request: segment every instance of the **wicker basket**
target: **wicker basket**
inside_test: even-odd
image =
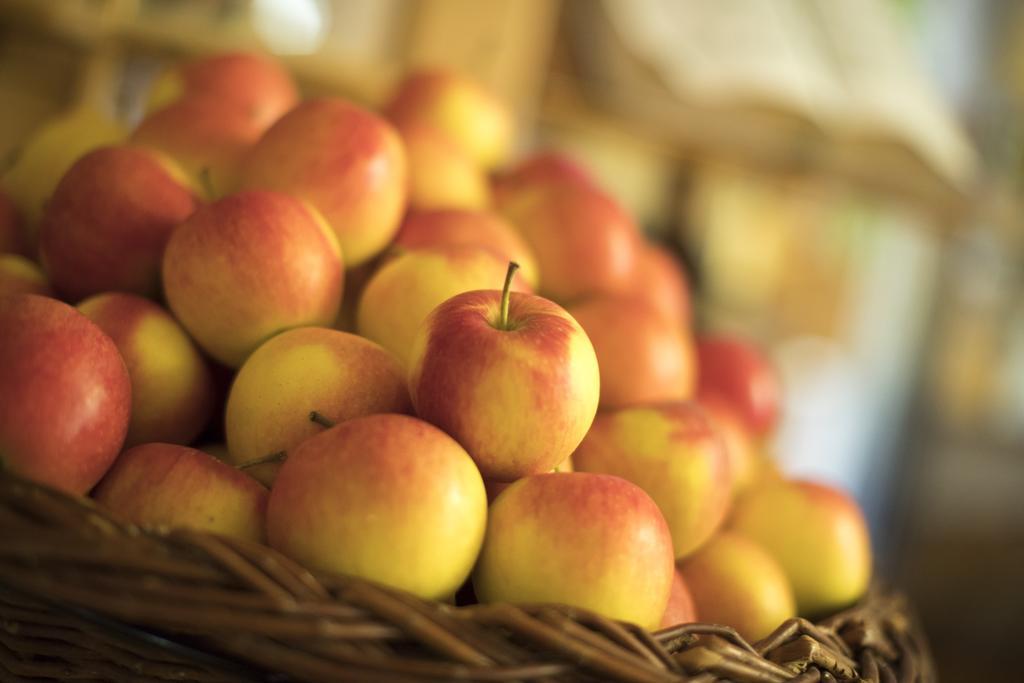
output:
[[[815,625],[799,618],[785,622],[770,637],[751,645],[722,625],[690,624],[652,633],[584,611],[556,605],[478,605],[459,607],[425,601],[363,580],[311,573],[267,547],[180,529],[160,534],[119,523],[88,502],[0,473],[0,670],[3,680],[154,681],[559,681],[708,682],[722,680],[759,683],[865,680],[887,682],[935,681],[927,648],[902,598],[875,590],[863,603]]]

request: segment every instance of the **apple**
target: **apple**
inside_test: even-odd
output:
[[[32,261],[18,254],[12,253],[0,253],[0,296],[15,294],[36,294],[46,296],[52,296],[52,291],[45,275],[38,265]]]
[[[622,478],[598,474],[575,472],[539,474],[521,479],[502,492],[490,507],[485,540],[473,576],[473,586],[480,602],[559,603],[591,610],[609,618],[636,623],[648,629],[657,626],[666,608],[674,571],[671,535],[657,507],[645,492]]]
[[[359,302],[367,284],[378,269],[381,261],[394,255],[390,252],[386,252],[380,257],[352,268],[345,268],[345,283],[343,295],[338,314],[332,327],[341,331],[355,333],[357,325],[357,314]]]
[[[28,294],[0,297],[0,409],[0,467],[27,478],[75,494],[84,494],[102,477],[120,451],[128,426],[131,402],[131,385],[128,372],[115,344],[98,327],[73,308],[55,299]]]
[[[599,385],[598,366],[592,345],[576,321],[560,306],[535,295],[511,293],[510,288],[517,267],[513,262],[507,272],[504,290],[478,290],[456,295],[435,308],[421,326],[412,348],[409,377],[410,394],[417,414],[454,437],[470,453],[485,478],[508,482],[530,474],[549,471],[569,457],[588,431],[597,409]]]
[[[622,477],[641,487],[659,506],[670,528],[677,559],[686,557],[708,540],[724,521],[729,508],[731,489],[729,462],[719,435],[710,421],[695,403],[683,403],[630,408],[598,414],[590,430],[573,455],[573,463],[577,471],[600,472]]]
[[[698,622],[698,615],[692,594],[677,566],[674,572],[668,602],[658,627],[660,630],[683,624]]]
[[[116,121],[87,105],[82,105],[62,113],[45,122],[31,134],[21,147],[13,164],[4,174],[1,183],[22,216],[26,254],[35,255],[38,237],[37,230],[46,205],[58,184],[72,165],[88,152],[100,147],[118,144],[124,140],[126,133]]]
[[[333,423],[375,413],[407,413],[411,411],[404,371],[392,354],[373,342],[349,333],[319,327],[304,327],[283,332],[261,345],[243,364],[232,385],[226,407],[225,428],[231,464],[241,465],[274,453],[290,450],[304,440],[321,432],[323,428],[310,420],[309,415],[315,411]],[[272,482],[277,466],[269,463],[249,472],[265,483]]]
[[[413,72],[401,83],[385,111],[389,118],[401,126],[413,123],[433,126],[448,136],[479,166],[489,169],[499,165],[507,155],[514,134],[512,118],[500,101],[476,83],[456,73],[438,69]]]
[[[568,311],[581,325],[592,342],[597,355],[601,376],[601,409],[612,409],[650,403],[675,402],[692,398],[696,382],[693,342],[687,328],[666,319],[641,299],[624,295],[604,295],[590,298],[568,307]]]
[[[753,541],[737,533],[720,532],[682,564],[681,570],[702,620],[734,627],[743,638],[752,643],[767,636],[784,621],[797,615],[791,587],[785,573],[773,557]]]
[[[355,266],[371,259],[389,244],[397,231],[406,205],[407,175],[405,153],[399,136],[387,122],[368,111],[336,97],[306,100],[275,123],[248,153],[240,175],[240,187],[281,190],[307,201],[323,215],[338,237],[347,266]]]
[[[298,103],[298,93],[292,77],[284,67],[270,57],[253,53],[234,52],[209,55],[184,63],[175,65],[161,74],[156,80],[149,95],[148,108],[152,111],[183,99],[192,99],[198,96],[212,96],[243,113],[262,132]]]
[[[355,418],[341,423],[299,444],[292,450],[277,475],[267,508],[267,532],[270,545],[311,569],[347,574],[370,579],[405,590],[427,599],[449,598],[469,575],[483,541],[488,508],[483,483],[470,457],[453,439],[424,421],[404,415],[381,414]]]
[[[213,408],[213,388],[209,370],[204,359],[188,335],[167,311],[152,301],[126,293],[105,293],[88,298],[77,306],[78,310],[91,320],[113,340],[126,363],[132,384],[132,407],[125,447],[156,441],[180,444],[190,444],[210,418]]]
[[[501,282],[508,264],[488,250],[462,245],[452,245],[404,252],[385,262],[367,283],[357,310],[357,330],[360,335],[369,338],[395,354],[405,367],[409,367],[410,356],[418,328],[435,307],[455,295],[467,291],[492,288]],[[519,291],[530,291],[525,281],[517,275],[513,282],[513,288]]]
[[[495,191],[495,205],[498,211],[515,226],[536,257],[542,277],[541,293],[559,302],[566,303],[595,294],[625,291],[636,268],[637,253],[642,242],[637,227],[617,202],[599,189],[580,182],[559,180],[550,182],[524,183],[520,188],[503,188],[499,183]]]
[[[460,209],[440,209],[429,211],[412,211],[406,216],[395,239],[395,245],[410,249],[418,249],[449,245],[465,245],[489,249],[506,262],[513,261],[519,264],[519,273],[533,290],[539,285],[539,272],[535,258],[529,248],[511,225],[497,214],[486,210],[479,211]]]
[[[9,253],[21,255],[28,255],[26,240],[19,211],[7,193],[0,186],[0,254]]]
[[[56,291],[63,297],[76,302],[90,295],[107,291],[124,291],[155,298],[159,290],[161,257],[172,231],[195,210],[196,199],[173,163],[148,150],[131,147],[109,147],[93,151],[76,162],[61,180],[47,206],[40,228],[40,246],[42,262]]]
[[[126,521],[144,527],[186,527],[256,542],[264,541],[264,518],[268,496],[267,490],[254,479],[204,452],[185,446],[161,443],[146,443],[123,451],[93,494],[98,503]]]
[[[651,243],[643,244],[638,255],[636,269],[628,288],[629,293],[643,300],[667,320],[689,328],[692,316],[690,291],[685,272],[675,256],[663,246]]]
[[[222,196],[237,183],[238,168],[244,152],[260,138],[263,130],[249,115],[217,96],[195,96],[179,100],[146,116],[129,138],[133,144],[154,149],[174,160],[190,176],[192,186],[202,189],[207,201]]]
[[[803,481],[778,481],[762,484],[737,500],[730,523],[730,528],[760,544],[780,565],[790,581],[800,615],[814,616],[833,612],[851,604],[865,593],[871,576],[872,556],[867,524],[859,507],[847,494],[827,485]]]
[[[728,459],[733,485],[733,496],[741,495],[754,486],[762,466],[761,461],[764,457],[746,426],[729,405],[714,397],[705,397],[697,401],[712,422],[721,437]]]
[[[410,208],[418,210],[449,208],[478,209],[486,208],[490,202],[489,182],[485,172],[457,145],[438,129],[422,124],[407,124],[397,128],[404,143],[408,162],[408,178],[409,186],[408,199]]]
[[[559,152],[548,150],[533,155],[521,161],[517,165],[498,174],[495,178],[494,191],[497,198],[502,200],[519,193],[541,187],[562,184],[573,184],[600,191],[600,187],[592,175],[575,160]]]
[[[311,325],[329,325],[335,320],[341,299],[344,273],[339,247],[333,233],[315,211],[290,195],[267,191],[250,191],[232,195],[199,209],[173,233],[164,254],[163,271],[164,290],[171,310],[200,346],[220,362],[237,369],[251,352],[271,336],[289,328]]]
[[[503,481],[492,479],[484,479],[485,488],[487,493],[488,504],[491,504],[498,496],[502,492],[514,483],[514,481]],[[574,470],[571,456],[552,469],[551,472],[573,472]]]
[[[752,344],[738,338],[722,335],[706,335],[697,338],[698,380],[697,391],[700,398],[715,396],[732,408],[755,437],[760,438],[769,434],[775,427],[778,420],[781,392],[778,378],[771,364]]]

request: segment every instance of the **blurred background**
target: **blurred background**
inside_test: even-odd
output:
[[[1014,647],[1024,632],[1024,150],[1024,3],[993,0],[389,0],[0,0],[0,168],[10,163],[24,139],[49,118],[79,107],[129,126],[140,118],[146,86],[164,66],[187,55],[239,48],[275,53],[293,69],[306,94],[336,93],[376,107],[410,66],[453,66],[493,89],[520,117],[520,152],[547,146],[565,151],[587,165],[655,238],[671,246],[689,267],[700,327],[748,334],[765,346],[781,371],[787,394],[783,424],[771,448],[786,472],[840,484],[859,498],[871,521],[879,574],[909,592],[926,626],[944,681],[1010,680],[1019,669]]]

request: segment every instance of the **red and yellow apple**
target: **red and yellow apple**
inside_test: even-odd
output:
[[[625,291],[636,268],[637,255],[641,242],[639,232],[632,220],[612,198],[595,187],[578,182],[559,181],[550,183],[525,183],[516,189],[497,186],[495,200],[498,211],[514,225],[536,256],[542,278],[541,293],[561,303],[566,303],[595,294]]]
[[[107,291],[124,291],[154,298],[159,292],[161,259],[171,232],[195,210],[196,200],[174,163],[146,149],[131,147],[108,147],[91,152],[76,162],[61,180],[47,205],[40,229],[40,246],[42,262],[55,290],[69,300],[76,302],[90,295]]]
[[[490,204],[490,192],[489,181],[484,170],[458,146],[437,128],[421,124],[407,124],[397,128],[405,146],[408,165],[408,200],[410,209],[423,210],[450,208],[475,209],[485,209]]]
[[[601,410],[645,404],[683,401],[692,397],[696,384],[693,344],[689,330],[676,322],[667,320],[642,300],[624,295],[591,297],[567,308],[584,329],[594,346],[601,372]]]
[[[291,75],[284,67],[272,58],[258,54],[236,52],[211,55],[175,65],[161,74],[156,80],[149,95],[148,107],[151,111],[181,100],[203,96],[216,98],[245,115],[262,132],[298,103],[298,92]]]
[[[104,475],[122,447],[129,422],[131,391],[129,374],[115,344],[97,326],[73,308],[55,299],[27,294],[0,297],[0,445],[0,467],[30,479],[76,494],[85,494]]]
[[[399,125],[417,124],[430,125],[445,134],[479,166],[487,170],[502,163],[510,148],[514,131],[512,118],[500,101],[476,83],[453,72],[441,70],[424,70],[409,75],[399,86],[392,100],[386,108],[387,116]]]
[[[405,367],[409,366],[410,356],[417,331],[430,312],[441,303],[455,295],[468,291],[499,287],[504,278],[508,264],[489,250],[463,245],[452,245],[404,252],[383,263],[367,284],[357,310],[357,329],[359,334],[376,342],[396,355]],[[517,275],[512,286],[516,291],[530,291],[525,281]]]
[[[835,611],[853,603],[866,591],[871,576],[872,554],[866,521],[857,503],[843,492],[823,484],[801,481],[777,481],[758,486],[737,501],[730,522],[730,528],[758,543],[779,563],[791,583],[799,612],[806,616],[815,616]]]
[[[637,266],[627,289],[630,294],[643,300],[667,320],[682,326],[689,327],[692,315],[690,291],[684,270],[675,256],[663,246],[651,243],[647,243],[641,248],[637,260]]]
[[[483,482],[470,457],[453,439],[424,421],[401,415],[381,414],[350,419],[306,440],[292,450],[276,476],[267,511],[267,532],[270,545],[309,568],[368,578],[431,599],[449,598],[470,574],[483,540],[488,512]]]
[[[282,193],[266,191],[241,192],[201,208],[175,231],[166,248],[163,264],[163,287],[171,310],[202,348],[220,362],[238,368],[253,350],[273,335],[292,327],[333,324],[342,296],[344,270],[336,238],[317,213],[297,199]]]
[[[755,642],[768,635],[785,620],[796,616],[796,607],[789,581],[779,564],[755,542],[737,533],[720,532],[681,565],[681,570],[702,620],[734,627],[748,642]]]
[[[121,454],[93,493],[97,502],[128,522],[145,527],[187,527],[256,542],[264,541],[264,518],[268,495],[267,490],[254,479],[204,452],[185,446],[161,443],[147,443],[128,449]]]
[[[77,306],[78,310],[91,320],[112,339],[117,346],[129,371],[132,387],[132,407],[125,447],[151,442],[187,444],[193,440],[210,418],[213,410],[213,387],[206,362],[188,335],[167,311],[152,301],[127,293],[105,293],[88,298]]]
[[[448,432],[470,453],[485,478],[500,481],[511,481],[527,475],[549,471],[569,457],[588,431],[597,409],[599,386],[598,363],[591,344],[583,330],[563,308],[539,296],[512,293],[506,290],[477,290],[452,297],[431,312],[417,334],[410,357],[409,388],[417,415]],[[510,266],[507,279],[510,283],[515,268]]]
[[[709,335],[697,338],[698,379],[697,392],[701,398],[714,396],[731,407],[756,438],[764,437],[774,429],[778,420],[781,392],[778,378],[773,367],[757,348],[742,339],[721,335]]]
[[[576,471],[600,472],[622,477],[641,487],[659,506],[671,531],[676,558],[686,557],[706,542],[725,520],[731,498],[731,482],[728,459],[719,435],[710,421],[695,403],[686,403],[639,407],[599,413],[590,430],[572,457]]]
[[[395,239],[395,245],[410,249],[419,249],[450,245],[463,245],[488,249],[505,262],[514,261],[520,265],[519,273],[531,288],[536,289],[539,283],[539,272],[535,258],[529,248],[511,225],[494,212],[453,209],[442,209],[430,211],[412,211],[406,217]]]
[[[733,485],[733,496],[741,495],[752,487],[758,478],[764,456],[760,451],[748,429],[729,405],[714,397],[705,397],[697,401],[712,422],[721,437],[728,459]]]
[[[16,294],[36,294],[44,296],[52,296],[53,293],[45,274],[36,263],[16,253],[0,253],[0,296]]]
[[[674,573],[668,601],[666,608],[658,627],[660,629],[668,628],[682,624],[698,622],[698,615],[692,594],[677,566]]]
[[[146,116],[129,138],[133,144],[154,149],[174,160],[190,177],[192,186],[202,191],[207,201],[222,196],[237,184],[238,167],[246,150],[260,138],[264,129],[246,113],[216,96],[194,96],[179,100]]]
[[[322,98],[304,101],[275,123],[247,154],[240,176],[241,188],[279,190],[305,200],[320,212],[338,237],[347,267],[363,263],[382,251],[391,241],[398,229],[406,205],[407,173],[405,153],[399,136],[387,122],[370,112],[341,99]]]
[[[593,176],[578,163],[563,153],[547,150],[533,155],[519,162],[515,166],[500,173],[495,177],[494,190],[496,198],[504,200],[511,196],[540,187],[564,184],[577,185],[596,190],[600,189]]]
[[[373,342],[355,335],[327,328],[305,327],[284,332],[265,342],[244,363],[235,378],[228,397],[225,418],[225,431],[230,454],[229,462],[240,465],[277,452],[288,451],[306,439],[323,431],[323,427],[310,420],[310,413],[315,411],[334,423],[365,415],[380,413],[406,413],[411,411],[404,370],[391,354]],[[249,470],[251,474],[269,485],[276,473],[277,465],[269,463]]]
[[[647,628],[657,627],[666,609],[674,571],[671,535],[657,506],[644,491],[620,477],[576,472],[541,474],[523,478],[509,486],[490,507],[486,538],[473,574],[473,585],[480,602],[559,603],[591,610],[610,618],[632,622]]]

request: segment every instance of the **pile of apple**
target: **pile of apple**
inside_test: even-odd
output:
[[[848,496],[827,486],[784,479],[764,454],[777,420],[780,387],[760,352],[741,340],[693,333],[685,275],[669,253],[645,240],[630,217],[585,170],[553,153],[503,167],[513,133],[509,112],[476,85],[448,72],[421,72],[404,80],[382,115],[335,97],[300,101],[289,74],[264,56],[217,55],[175,67],[156,82],[149,113],[125,142],[95,148],[54,173],[64,148],[51,130],[47,144],[30,142],[6,179],[10,196],[0,200],[0,248],[0,280],[0,464],[15,473],[95,500],[129,521],[151,527],[188,526],[267,543],[310,568],[367,577],[435,600],[461,600],[568,603],[651,628],[700,619],[730,625],[755,640],[792,615],[832,611],[859,598],[870,579],[871,551],[861,512]]]

